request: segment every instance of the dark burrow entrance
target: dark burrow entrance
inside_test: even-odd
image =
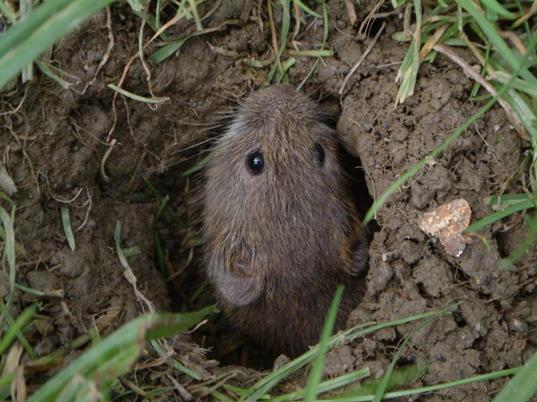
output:
[[[216,302],[213,291],[204,274],[203,259],[203,247],[201,231],[202,214],[201,207],[201,190],[203,183],[203,162],[209,154],[211,147],[211,140],[199,145],[185,150],[184,155],[184,162],[161,175],[152,177],[148,185],[159,200],[160,205],[156,223],[157,231],[155,261],[166,282],[172,302],[171,308],[175,311],[192,311]],[[254,340],[248,339],[231,327],[222,314],[216,314],[193,333],[193,339],[198,345],[207,350],[207,358],[218,360],[223,365],[237,365],[261,369],[271,368],[276,357],[266,352],[256,345]],[[339,158],[349,180],[354,200],[362,218],[372,203],[359,158],[352,156],[341,146],[339,150]],[[322,103],[322,107],[327,106],[328,112],[323,120],[334,129],[339,117],[337,102],[329,100]],[[377,228],[374,222],[368,226],[370,237]],[[208,132],[209,139],[217,137],[222,132]]]

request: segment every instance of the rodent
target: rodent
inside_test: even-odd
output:
[[[220,307],[233,326],[273,353],[295,356],[318,342],[327,312],[338,285],[346,285],[336,322],[336,330],[344,327],[348,314],[360,301],[364,292],[364,278],[368,249],[366,229],[359,217],[346,177],[338,160],[338,141],[335,132],[320,121],[320,111],[312,100],[289,85],[274,85],[250,94],[240,105],[227,131],[217,139],[205,172],[203,225],[206,273],[215,290]]]

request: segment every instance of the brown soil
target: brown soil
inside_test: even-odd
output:
[[[54,47],[53,62],[78,80],[72,90],[64,90],[43,75],[26,85],[14,86],[0,98],[1,117],[2,135],[0,139],[6,166],[17,185],[16,237],[27,252],[19,257],[18,283],[42,290],[64,289],[64,298],[44,298],[38,322],[28,335],[40,355],[47,354],[96,326],[105,334],[143,311],[125,277],[115,251],[113,236],[116,221],[121,221],[124,246],[138,246],[141,252],[130,260],[141,291],[160,309],[192,309],[211,301],[210,292],[202,290],[196,299],[192,295],[202,284],[198,226],[200,213],[195,207],[199,177],[182,174],[205,156],[221,112],[229,111],[240,97],[265,83],[267,71],[237,63],[237,55],[247,54],[261,59],[268,56],[271,42],[268,22],[260,32],[255,4],[235,0],[219,8],[204,25],[216,27],[229,20],[235,21],[217,32],[189,40],[178,53],[160,64],[148,62],[154,94],[171,98],[156,108],[122,97],[113,100],[114,92],[106,85],[118,82],[130,57],[136,53],[140,20],[124,6],[111,7],[111,24],[115,43],[107,63],[87,89],[110,43],[104,10]],[[519,216],[484,229],[457,259],[446,254],[440,244],[423,233],[416,224],[421,214],[458,197],[468,200],[475,220],[491,212],[483,201],[487,195],[523,190],[524,178],[519,169],[528,146],[517,136],[499,107],[472,126],[443,154],[398,191],[377,215],[378,230],[371,241],[367,296],[348,324],[399,318],[460,302],[459,310],[415,334],[404,354],[405,360],[427,362],[429,372],[414,386],[449,381],[521,364],[535,348],[537,252],[533,249],[511,270],[500,270],[499,260],[518,248],[527,227]],[[472,84],[457,67],[443,57],[421,67],[415,95],[401,105],[395,105],[397,69],[407,47],[390,38],[402,25],[396,16],[390,17],[378,43],[346,85],[343,97],[337,94],[343,78],[371,42],[373,35],[361,38],[349,23],[343,2],[330,2],[330,46],[336,54],[322,61],[303,89],[332,112],[341,113],[336,127],[349,153],[360,156],[370,195],[379,196],[393,180],[426,155],[479,107],[468,100]],[[398,341],[415,326],[404,326],[378,333],[329,353],[326,372],[332,376],[368,365],[375,377],[383,374]],[[431,401],[487,401],[503,381],[466,386],[419,399]],[[134,93],[149,97],[146,71],[138,59],[130,67],[123,87]],[[77,246],[75,253],[69,250],[61,225],[60,206],[69,205]],[[170,198],[172,219],[154,221],[159,204],[142,177]],[[216,357],[239,364],[249,360],[242,350],[242,361],[228,353],[240,339],[234,334],[217,345]],[[313,59],[299,58],[289,73],[289,82],[299,84],[312,66]],[[322,27],[309,26],[298,38],[301,48],[320,42]],[[215,332],[221,336],[225,323],[216,319],[196,338],[203,347]],[[166,250],[163,264],[157,264],[155,232]],[[99,170],[112,138],[117,141],[105,163],[106,180]],[[20,292],[15,308],[19,311],[34,298]],[[197,363],[211,372],[213,364],[195,355]],[[368,12],[367,7],[359,12],[358,25]],[[191,23],[173,28],[180,33]]]

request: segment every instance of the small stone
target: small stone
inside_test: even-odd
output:
[[[46,291],[57,290],[61,287],[58,279],[54,273],[49,271],[43,270],[37,271],[32,271],[27,274],[26,278],[29,282],[29,286],[37,290]]]
[[[510,321],[509,325],[510,329],[516,332],[521,333],[526,333],[528,329],[528,327],[526,323],[516,318]]]
[[[291,359],[287,356],[283,354],[281,355],[279,355],[274,361],[273,365],[273,369],[275,370],[282,367],[287,364],[290,360]]]
[[[439,207],[431,212],[424,213],[418,223],[421,230],[430,235],[438,237],[444,248],[447,253],[456,257],[460,257],[466,246],[471,241],[462,233],[470,223],[471,214],[471,210],[467,201],[463,199],[456,199]]]

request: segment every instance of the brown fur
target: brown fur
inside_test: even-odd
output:
[[[259,91],[249,96],[240,107],[236,117],[227,132],[216,142],[207,171],[204,193],[204,234],[206,242],[206,269],[224,313],[237,328],[274,352],[295,355],[318,342],[329,304],[339,283],[346,287],[336,326],[342,328],[350,310],[358,304],[363,294],[363,269],[368,260],[364,226],[359,219],[337,156],[337,139],[333,131],[317,120],[319,114],[315,103],[289,86],[277,85]],[[246,156],[257,149],[263,153],[265,165],[261,174],[253,176],[246,166]],[[314,143],[322,144],[325,152],[325,160],[322,166],[314,154]]]

